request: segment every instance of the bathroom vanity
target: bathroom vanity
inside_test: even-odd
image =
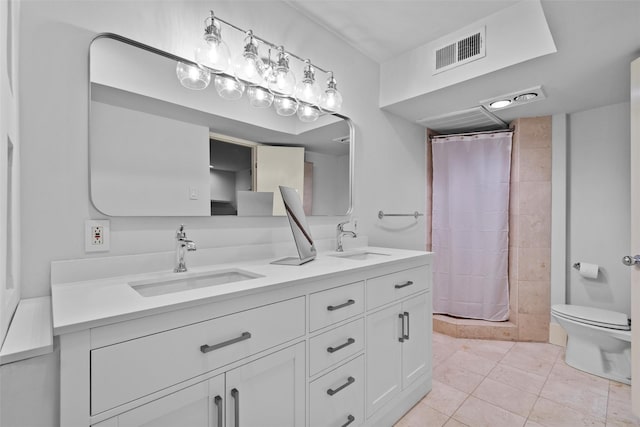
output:
[[[267,260],[196,267],[185,273],[162,272],[110,275],[107,266],[99,268],[94,279],[89,278],[95,261],[52,265],[52,291],[54,334],[59,336],[61,356],[61,426],[129,427],[146,425],[163,426],[237,426],[248,427],[392,425],[431,389],[431,253],[385,248],[368,248],[353,252],[320,254],[316,260],[302,266],[271,265]]]

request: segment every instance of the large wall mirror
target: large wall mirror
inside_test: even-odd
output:
[[[105,34],[95,38],[90,47],[90,118],[89,122],[90,188],[92,202],[99,211],[109,216],[198,216],[221,215],[256,216],[285,214],[278,186],[295,187],[301,195],[306,215],[345,215],[351,211],[352,199],[354,130],[349,118],[336,114],[325,114],[313,123],[303,123],[295,116],[282,118],[271,108],[264,109],[251,107],[246,99],[227,101],[218,96],[212,84],[202,91],[183,88],[176,77],[176,61],[190,62],[171,54],[113,34]]]

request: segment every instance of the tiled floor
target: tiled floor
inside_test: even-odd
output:
[[[563,348],[551,344],[460,339],[434,333],[433,342],[433,390],[397,423],[395,427],[457,427],[462,426],[485,427],[579,427],[584,426],[601,427],[640,426],[640,420],[630,413],[630,386],[588,374],[570,367],[563,360]]]

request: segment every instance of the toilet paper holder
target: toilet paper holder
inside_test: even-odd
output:
[[[573,264],[573,268],[577,270],[580,270],[580,262],[577,262]]]

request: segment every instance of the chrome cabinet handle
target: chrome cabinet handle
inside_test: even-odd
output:
[[[399,338],[398,339],[400,343],[404,342],[405,338],[405,329],[404,314],[400,313],[399,316],[400,321],[401,319],[401,334]]]
[[[415,283],[412,281],[406,281],[405,283],[399,284],[395,284],[394,287],[396,289],[400,289],[409,286],[413,285]]]
[[[353,415],[349,414],[347,418],[347,422],[340,427],[346,427],[350,425],[354,420],[355,422],[355,417]]]
[[[355,343],[355,339],[351,338],[348,338],[347,342],[344,343],[336,347],[328,347],[327,350],[329,353],[333,353],[346,347],[354,343]]]
[[[199,348],[202,353],[206,353],[240,342],[248,339],[252,336],[250,332],[243,332],[240,337],[235,338],[227,341],[212,345],[203,345]]]
[[[349,299],[348,301],[342,304],[334,306],[331,305],[327,306],[327,310],[332,311],[336,310],[355,304],[355,302],[353,299]]]
[[[404,316],[406,319],[406,335],[402,336],[405,340],[409,340],[410,338],[410,319],[409,312],[404,312]]]
[[[349,376],[346,383],[335,389],[328,389],[327,392],[328,395],[332,396],[341,391],[342,390],[355,382],[355,378],[350,376]]]
[[[234,425],[235,427],[239,427],[239,391],[235,388],[234,387],[231,391],[231,395],[234,399]]]
[[[218,395],[214,397],[214,403],[217,409],[217,427],[223,427],[223,420],[222,401],[222,397]]]

